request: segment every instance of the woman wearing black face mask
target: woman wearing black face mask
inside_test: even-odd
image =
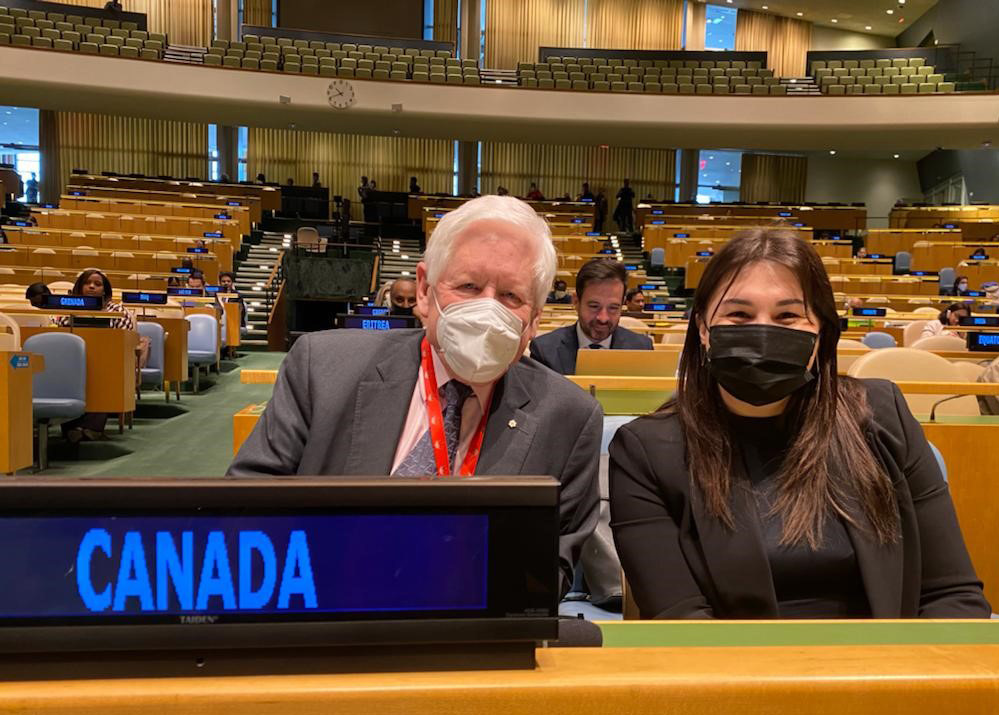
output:
[[[616,547],[643,618],[989,618],[990,610],[965,548],[948,491],[926,439],[897,388],[889,381],[838,377],[836,359],[839,323],[831,287],[820,258],[808,244],[786,232],[758,229],[737,236],[712,258],[698,287],[681,362],[678,395],[655,413],[621,427],[610,448],[610,498]]]

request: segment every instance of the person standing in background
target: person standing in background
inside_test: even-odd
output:
[[[597,192],[594,198],[595,208],[593,231],[600,234],[604,233],[604,225],[606,221],[608,209],[609,207],[605,188],[600,187]]]
[[[618,202],[613,217],[617,224],[621,232],[634,232],[633,210],[635,195],[634,191],[630,186],[630,180],[626,178],[623,182],[623,186],[618,191],[616,197]]]
[[[422,190],[418,183],[417,177],[413,176],[410,179],[408,192],[411,194],[422,194]]]
[[[39,191],[38,184],[35,172],[31,172],[31,178],[25,183],[25,192],[26,202],[33,204],[38,203],[38,193]]]
[[[594,195],[591,190],[588,183],[584,182],[582,185],[582,190],[577,199],[579,201],[594,201]]]

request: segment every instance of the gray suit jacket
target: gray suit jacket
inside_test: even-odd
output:
[[[423,330],[397,330],[382,332],[335,330],[308,334],[298,340],[283,362],[270,403],[227,471],[232,476],[279,475],[328,476],[335,475],[387,475],[390,471],[418,376]],[[550,475],[560,480],[560,555],[564,591],[572,579],[572,565],[577,560],[582,543],[594,530],[598,516],[598,460],[602,431],[602,412],[598,404],[584,391],[527,358],[522,358],[496,383],[476,475]]]
[[[574,375],[576,370],[576,362],[579,345],[575,322],[536,338],[531,343],[530,352],[533,359],[564,375]],[[611,342],[611,349],[624,350],[653,350],[651,338],[619,326],[614,331]]]

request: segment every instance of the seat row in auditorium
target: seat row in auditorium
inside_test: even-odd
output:
[[[298,40],[303,46],[264,44],[251,42],[231,43],[217,40],[204,56],[204,63],[208,65],[258,70],[330,76],[468,84],[480,84],[479,69],[474,60],[406,53],[419,53],[415,50],[332,43],[311,42],[318,47],[305,46],[305,40]]]
[[[529,88],[643,92],[677,94],[786,94],[786,88],[782,86],[771,70],[760,67],[761,62],[725,61],[638,60],[606,60],[602,58],[582,58],[575,62],[573,58],[562,58],[562,62],[522,63],[518,66],[518,84]]]
[[[562,69],[569,66],[576,65],[581,67],[590,66],[615,66],[628,67],[686,69],[717,69],[760,70],[764,69],[761,61],[723,60],[654,60],[629,58],[625,59],[596,57],[574,57],[566,56],[561,58],[549,57],[546,61],[537,63],[519,63],[518,69]]]
[[[139,26],[133,22],[74,14],[66,14],[58,12],[46,12],[38,10],[26,10],[22,8],[0,6],[0,15],[6,15],[17,19],[30,20],[35,23],[56,22],[63,22],[116,29],[137,30]]]
[[[145,31],[120,28],[97,27],[85,24],[73,24],[65,22],[36,21],[56,25],[51,28],[25,24],[25,22],[37,22],[29,19],[18,18],[0,13],[0,44],[8,44],[16,46],[30,46],[65,51],[156,60],[160,59],[167,42],[166,36],[160,33],[149,33]]]

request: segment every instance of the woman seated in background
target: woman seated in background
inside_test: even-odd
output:
[[[119,303],[112,300],[112,286],[109,280],[100,270],[92,268],[83,271],[77,278],[70,295],[81,296],[96,296],[102,300],[102,311],[111,312],[118,314],[110,322],[110,328],[129,330],[136,330],[132,315]],[[88,412],[76,419],[61,424],[63,436],[73,444],[83,440],[103,440],[108,438],[105,432],[107,413]],[[137,367],[142,365],[142,355],[148,355],[149,346],[148,339],[140,336],[137,352]],[[72,320],[70,316],[63,316],[56,321],[60,325],[68,327]]]
[[[26,290],[25,297],[33,307],[38,308],[44,307],[46,295],[51,295],[51,291],[46,284],[37,282],[28,286]]]
[[[755,229],[736,236],[708,264],[694,297],[693,312],[681,358],[677,395],[658,411],[620,427],[610,447],[610,502],[616,548],[643,619],[903,618],[988,618],[991,611],[970,561],[938,462],[898,388],[886,380],[859,380],[837,375],[836,347],[841,332],[833,293],[820,257],[809,244],[782,230]]]
[[[968,276],[962,276],[956,276],[953,286],[946,294],[947,295],[958,297],[964,295],[969,289],[969,280]]]
[[[920,338],[939,336],[963,337],[962,333],[950,329],[960,324],[960,319],[970,317],[970,309],[968,305],[963,303],[952,303],[943,311],[939,315],[937,320],[930,320],[924,325]]]

